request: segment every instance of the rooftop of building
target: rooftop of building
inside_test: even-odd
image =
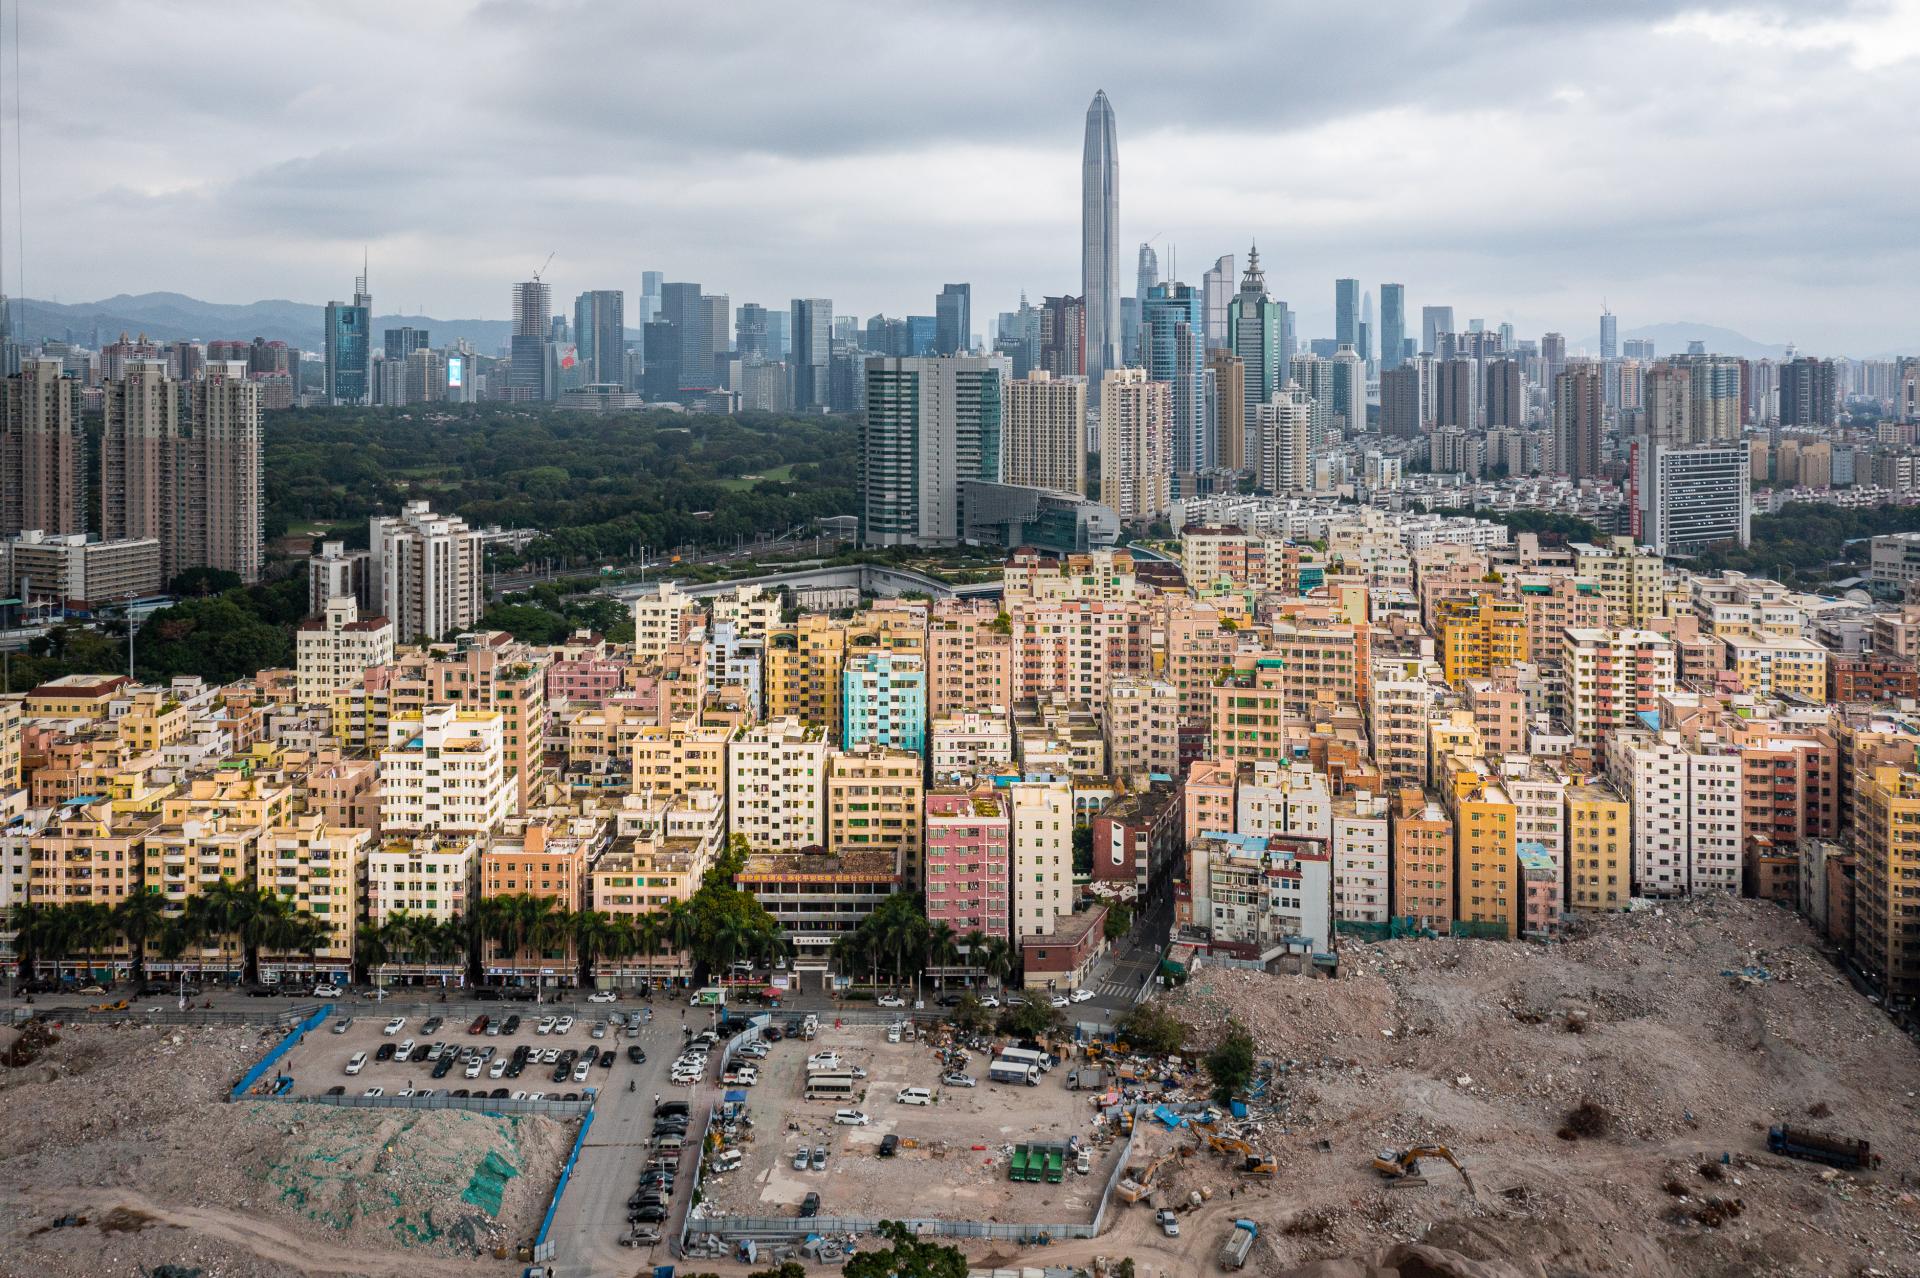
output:
[[[890,850],[845,852],[837,855],[809,852],[776,853],[764,852],[750,854],[737,877],[739,881],[831,881],[835,880],[880,881],[898,881],[895,853]]]

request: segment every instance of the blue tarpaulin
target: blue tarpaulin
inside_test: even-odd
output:
[[[1165,1106],[1156,1106],[1153,1117],[1170,1129],[1174,1129],[1184,1124],[1187,1120],[1183,1117],[1177,1115]]]

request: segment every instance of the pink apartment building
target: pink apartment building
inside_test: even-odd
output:
[[[958,935],[977,930],[991,937],[1009,938],[1011,838],[1011,818],[1003,793],[987,789],[966,793],[934,793],[926,797],[925,862],[926,915],[931,923],[946,922]]]

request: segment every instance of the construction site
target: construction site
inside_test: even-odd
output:
[[[1204,1073],[1163,1066],[1137,1097],[1165,1102],[1163,1119],[1143,1119],[1121,1195],[1138,1201],[1111,1214],[1100,1238],[1025,1252],[979,1255],[976,1264],[1083,1265],[1130,1256],[1140,1276],[1220,1269],[1239,1239],[1245,1272],[1343,1278],[1397,1273],[1419,1243],[1417,1272],[1477,1278],[1603,1273],[1647,1275],[1920,1275],[1920,1050],[1845,981],[1798,918],[1764,902],[1710,897],[1587,923],[1565,943],[1549,947],[1452,940],[1398,941],[1344,948],[1339,980],[1203,967],[1164,1004],[1195,1030],[1189,1048],[1211,1044],[1231,1019],[1251,1032],[1260,1064],[1238,1110],[1208,1106]],[[1847,1157],[1792,1157],[1768,1151],[1772,1128],[1837,1133]]]
[[[518,1271],[496,1260],[536,1232],[573,1137],[573,1125],[542,1117],[495,1117],[467,1111],[363,1110],[260,1100],[227,1103],[228,1089],[283,1031],[264,1027],[34,1024],[25,1033],[0,1029],[9,1063],[0,1072],[0,1273],[79,1278],[110,1274],[258,1278],[324,1273],[445,1275]]]

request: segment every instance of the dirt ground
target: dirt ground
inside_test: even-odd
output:
[[[1085,1094],[1065,1091],[1062,1069],[1044,1076],[1036,1088],[988,1083],[983,1054],[973,1052],[967,1072],[980,1081],[974,1089],[944,1087],[935,1050],[923,1042],[887,1043],[885,1027],[870,1025],[835,1027],[828,1023],[815,1041],[774,1043],[749,1094],[753,1129],[742,1168],[711,1180],[706,1201],[712,1214],[793,1215],[808,1191],[821,1194],[821,1215],[878,1218],[889,1214],[1046,1223],[1090,1220],[1118,1148],[1094,1147],[1089,1176],[1068,1171],[1060,1184],[1015,1184],[1006,1179],[1010,1147],[1019,1142],[1094,1141],[1093,1109]],[[803,1099],[806,1057],[829,1048],[869,1072],[865,1093],[850,1103]],[[826,1169],[798,1171],[791,1164],[799,1145],[829,1147]],[[931,1107],[900,1104],[895,1097],[905,1087],[931,1087],[937,1099]],[[832,1114],[841,1107],[858,1108],[871,1118],[867,1126],[836,1125]],[[888,1133],[902,1137],[902,1147],[894,1158],[880,1158],[878,1148]]]
[[[1525,1274],[1746,1275],[1920,1275],[1920,1052],[1836,973],[1798,918],[1760,901],[1705,899],[1595,923],[1553,948],[1466,941],[1406,941],[1346,950],[1338,982],[1202,968],[1169,1005],[1209,1037],[1230,1014],[1253,1030],[1259,1054],[1284,1065],[1248,1131],[1281,1165],[1274,1182],[1244,1182],[1212,1153],[1181,1162],[1166,1200],[1209,1191],[1176,1240],[1163,1238],[1142,1208],[1127,1208],[1099,1241],[1046,1249],[1044,1264],[1132,1254],[1140,1274],[1184,1272],[1214,1251],[1235,1216],[1262,1226],[1249,1271],[1274,1275],[1311,1261],[1370,1254],[1394,1242],[1424,1241]],[[1766,1127],[1788,1121],[1870,1140],[1885,1161],[1872,1175],[1844,1174],[1765,1153]],[[1475,1196],[1443,1162],[1425,1163],[1426,1187],[1388,1188],[1367,1165],[1376,1150],[1418,1142],[1451,1146],[1474,1176]],[[1604,1117],[1604,1133],[1565,1140],[1568,1114],[1590,1100]],[[1769,978],[1750,982],[1721,972],[1761,967]]]
[[[207,1278],[326,1274],[446,1274],[518,1272],[491,1254],[536,1232],[573,1135],[571,1126],[541,1118],[492,1118],[463,1112],[359,1111],[260,1101],[224,1102],[225,1091],[277,1035],[256,1029],[65,1026],[29,1065],[0,1071],[0,1217],[0,1273],[52,1278],[147,1274],[161,1264],[197,1269]],[[54,1227],[57,1216],[85,1216],[83,1226]]]

